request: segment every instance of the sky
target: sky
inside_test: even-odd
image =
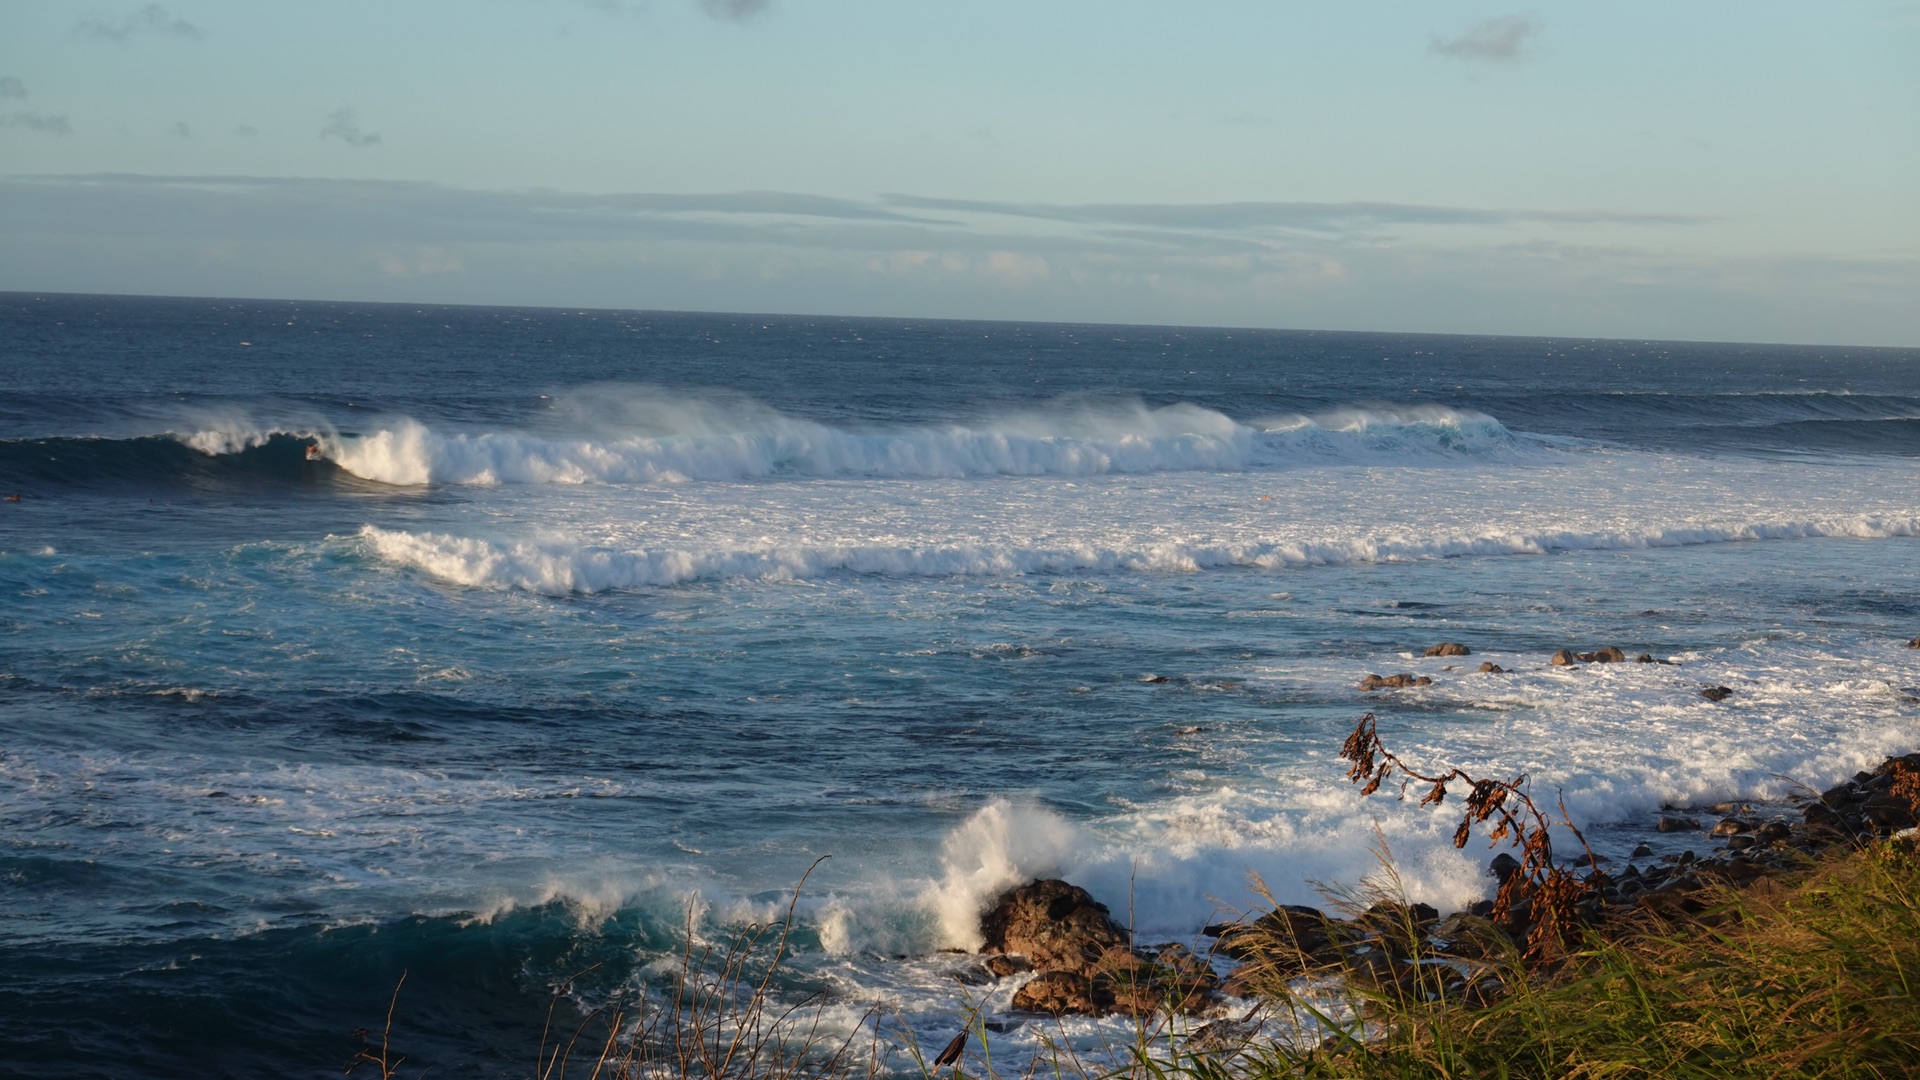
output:
[[[172,0],[157,4],[0,0],[0,290],[49,291],[1920,346],[1920,0],[1472,3],[1252,0],[458,0]]]

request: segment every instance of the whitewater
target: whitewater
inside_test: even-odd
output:
[[[9,296],[0,306],[14,395],[1,403],[0,557],[0,881],[0,1010],[23,1019],[0,1043],[26,1075],[189,1073],[209,1059],[231,1073],[334,1075],[406,971],[416,1060],[471,1075],[513,1075],[557,990],[582,1008],[651,986],[685,943],[776,917],[808,866],[791,995],[825,991],[841,1024],[883,1013],[891,1046],[944,1043],[970,1006],[1009,1021],[993,1052],[1014,1063],[1039,1046],[1040,1027],[1004,1015],[1014,986],[955,983],[986,902],[1032,876],[1066,875],[1152,938],[1206,947],[1199,927],[1273,897],[1305,904],[1378,872],[1384,848],[1415,898],[1451,909],[1489,894],[1486,848],[1453,849],[1449,815],[1354,791],[1334,753],[1364,711],[1412,759],[1518,776],[1560,797],[1605,854],[1702,843],[1651,832],[1660,808],[1782,798],[1920,745],[1920,444],[1920,354],[1904,351],[244,302]],[[1671,663],[1553,668],[1551,652],[1609,645]],[[1363,676],[1426,674],[1429,685],[1367,694]],[[1471,662],[1421,656],[1443,639],[1471,644]],[[1069,1036],[1096,1041],[1121,1029],[1074,1020]]]

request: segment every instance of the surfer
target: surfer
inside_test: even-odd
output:
[[[321,456],[321,449],[318,443],[314,442],[307,445],[305,452],[305,456],[306,460],[311,461],[319,460]]]

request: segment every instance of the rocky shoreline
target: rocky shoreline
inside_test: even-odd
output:
[[[1205,956],[1176,943],[1143,945],[1084,889],[1060,879],[1038,879],[1005,890],[982,915],[980,957],[954,974],[964,983],[1013,986],[1012,1012],[1056,1016],[1222,1016],[1233,999],[1257,998],[1302,976],[1328,975],[1370,987],[1433,993],[1432,963],[1446,964],[1452,972],[1437,992],[1470,1007],[1499,998],[1502,978],[1489,959],[1526,957],[1536,963],[1537,921],[1559,919],[1609,935],[1629,933],[1652,917],[1670,922],[1702,916],[1719,889],[1802,875],[1829,851],[1861,847],[1920,827],[1920,751],[1892,758],[1824,791],[1778,804],[1723,804],[1694,808],[1664,807],[1650,828],[1661,834],[1698,834],[1709,850],[1655,854],[1644,842],[1621,862],[1588,851],[1544,869],[1503,852],[1491,859],[1486,872],[1501,883],[1502,904],[1488,899],[1446,915],[1426,905],[1384,901],[1338,914],[1295,904],[1200,931],[1215,944]],[[1625,651],[1612,646],[1587,652],[1556,651],[1551,665],[1630,662]],[[1360,688],[1369,691],[1432,683],[1430,677],[1369,675]],[[1428,657],[1471,656],[1468,646],[1449,642],[1425,650]],[[1714,685],[1700,690],[1710,701],[1724,700],[1732,691]],[[1673,663],[1641,653],[1639,663]]]

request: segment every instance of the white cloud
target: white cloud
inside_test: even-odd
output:
[[[123,43],[142,36],[162,36],[189,39],[199,39],[204,35],[198,27],[185,19],[174,16],[158,4],[150,4],[115,18],[96,13],[83,18],[74,26],[74,32],[80,36],[99,40]]]
[[[359,125],[356,112],[352,108],[342,107],[330,114],[328,122],[320,131],[320,139],[337,138],[350,147],[362,148],[380,145],[383,139],[379,133],[364,131]]]
[[[1477,24],[1458,36],[1450,38],[1433,37],[1428,52],[1470,62],[1514,62],[1519,59],[1528,41],[1542,29],[1540,23],[1530,16],[1512,15],[1487,19]]]

